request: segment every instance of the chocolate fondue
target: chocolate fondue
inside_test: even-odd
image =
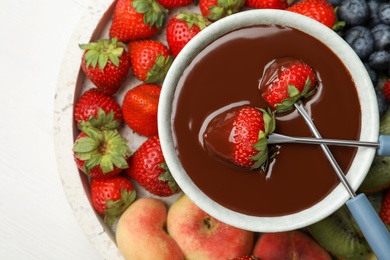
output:
[[[183,167],[190,178],[205,194],[218,203],[227,208],[244,214],[256,216],[279,216],[299,212],[312,206],[329,194],[340,182],[319,146],[300,144],[286,144],[268,147],[277,154],[270,162],[267,171],[246,169],[214,159],[204,148],[201,141],[205,123],[215,113],[235,107],[247,105],[260,108],[267,108],[267,104],[263,100],[258,86],[264,67],[271,60],[282,57],[291,56],[303,60],[315,70],[318,80],[317,93],[305,101],[305,106],[321,134],[324,138],[359,139],[360,130],[361,110],[354,82],[342,62],[329,48],[311,36],[292,28],[273,25],[266,25],[243,28],[229,33],[217,39],[201,51],[187,67],[178,83],[173,106],[172,119],[173,134],[177,152]],[[294,136],[312,136],[304,121],[294,109],[293,111],[276,115],[276,133]],[[357,148],[332,146],[330,149],[343,171],[347,172],[356,154]]]

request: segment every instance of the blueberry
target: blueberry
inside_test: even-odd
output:
[[[362,25],[366,23],[370,17],[370,10],[365,0],[345,0],[340,3],[338,10],[338,19],[345,22],[347,27],[350,27],[358,25]]]
[[[376,24],[371,30],[372,33],[374,38],[375,49],[378,50],[389,50],[390,48],[390,26],[385,24]]]
[[[342,0],[328,0],[328,1],[331,5],[335,7],[339,5],[340,4]]]
[[[372,53],[369,57],[369,64],[373,69],[378,70],[384,71],[389,69],[390,63],[390,52],[388,51],[383,50],[381,51],[377,51]]]
[[[370,12],[369,25],[372,26],[376,25],[380,23],[381,23],[381,21],[379,17],[379,11],[378,13],[379,5],[385,0],[367,0],[367,4],[369,8]]]
[[[383,115],[388,108],[389,105],[385,97],[384,96],[383,92],[379,89],[377,89],[376,92],[376,96],[378,105],[379,115],[380,117],[383,116]]]
[[[388,1],[387,3],[383,3],[378,7],[379,17],[382,22],[388,25],[390,25],[390,4]]]
[[[365,61],[364,65],[368,73],[373,84],[374,85],[378,84],[377,83],[378,77],[377,71],[370,67],[370,65],[366,62]]]
[[[352,48],[357,54],[359,58],[363,60],[369,56],[374,50],[374,40],[373,36],[371,32],[367,27],[361,26],[354,26],[346,31],[344,35],[344,39]]]

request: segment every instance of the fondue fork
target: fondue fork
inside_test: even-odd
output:
[[[356,221],[372,250],[379,260],[388,258],[390,250],[390,234],[386,227],[367,198],[363,193],[357,195],[350,185],[340,167],[327,146],[324,144],[319,144],[335,171],[338,177],[350,195],[350,199],[346,203],[349,210]],[[322,137],[308,114],[302,104],[302,102],[295,102],[294,105],[297,110],[303,118],[310,129],[310,130],[315,137],[321,139]]]
[[[303,137],[296,137],[284,135],[276,133],[268,134],[268,144],[294,143],[315,144],[335,145],[342,146],[362,147],[366,147],[377,148],[378,150],[377,152],[379,156],[390,156],[390,136],[384,135],[379,136],[378,142],[357,141],[353,140],[328,139],[321,138]]]

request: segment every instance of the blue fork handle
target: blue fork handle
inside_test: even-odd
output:
[[[366,194],[360,194],[355,197],[347,201],[346,204],[366,239],[372,250],[379,260],[386,260],[390,258],[390,234],[388,230],[378,215],[365,195]]]
[[[380,144],[378,149],[377,151],[378,155],[383,156],[389,156],[390,154],[390,136],[388,135],[380,135],[378,139],[379,144]]]

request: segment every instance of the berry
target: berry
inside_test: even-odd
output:
[[[142,84],[136,86],[128,91],[125,95],[122,105],[122,111],[125,123],[134,131],[140,135],[149,137],[158,134],[157,125],[157,111],[160,94],[161,90],[161,86],[153,84]]]
[[[91,179],[90,187],[91,195],[91,202],[94,209],[100,214],[104,216],[104,222],[111,226],[114,222],[130,205],[134,201],[136,197],[136,192],[131,182],[127,179],[121,176],[114,176],[114,177],[103,179]]]
[[[380,210],[379,215],[382,220],[386,225],[390,225],[390,189],[389,189],[387,190],[386,190],[382,203]]]
[[[140,80],[146,83],[161,83],[165,77],[168,70],[172,63],[173,59],[167,47],[162,43],[158,41],[154,40],[138,40],[132,41],[128,44],[129,53],[130,55],[131,67],[135,76]]]
[[[120,125],[123,119],[121,107],[119,105],[113,97],[106,95],[102,93],[96,88],[91,88],[84,93],[77,102],[74,109],[74,117],[78,127],[81,130],[83,126],[92,126],[96,128],[105,129],[117,129]]]
[[[263,99],[274,109],[279,113],[289,111],[294,107],[294,103],[298,101],[302,98],[307,98],[315,93],[317,84],[317,80],[314,72],[312,68],[301,60],[289,57],[286,58],[276,59],[267,64],[265,68],[259,84]]]
[[[167,12],[168,11],[155,0],[118,0],[115,6],[112,22],[109,31],[110,37],[115,37],[124,42],[128,42],[132,40],[142,39],[150,37],[156,34],[163,25]]]
[[[382,88],[382,91],[384,96],[389,103],[390,101],[390,79],[388,79],[384,84]]]
[[[219,114],[211,120],[203,134],[203,139],[204,147],[212,157],[223,161],[227,161],[242,167],[254,169],[267,166],[268,157],[267,138],[268,134],[274,132],[275,126],[274,115],[269,111],[248,107],[236,107]],[[222,149],[220,143],[224,143]]]
[[[338,14],[339,20],[344,21],[347,27],[351,27],[365,24],[368,20],[370,16],[370,10],[365,0],[343,0],[339,6],[338,10]]]
[[[185,45],[197,34],[203,29],[211,23],[207,18],[200,14],[194,13],[184,12],[180,12],[171,18],[167,24],[166,35],[167,42],[173,56],[176,57]]]
[[[341,5],[339,4],[343,1],[341,0],[328,0],[328,1],[331,5],[335,7]]]
[[[378,111],[381,118],[385,113],[387,110],[389,106],[389,102],[390,102],[385,96],[384,91],[383,93],[382,89],[379,89],[374,92],[376,92],[376,96],[378,105]]]
[[[384,23],[388,25],[390,25],[390,4],[388,1],[387,3],[383,3],[378,7],[379,19]]]
[[[288,1],[286,0],[246,0],[245,5],[247,7],[257,9],[279,9],[284,10],[288,8]]]
[[[390,52],[388,51],[383,50],[381,51],[377,51],[372,53],[369,57],[369,66],[376,70],[385,70],[389,69],[390,65]]]
[[[162,152],[160,142],[158,136],[153,136],[146,140],[135,152],[129,160],[129,167],[126,171],[127,175],[136,181],[144,188],[152,194],[162,197],[168,197],[181,191],[171,174],[165,162]]]
[[[119,174],[124,169],[128,168],[127,159],[132,154],[127,144],[127,140],[123,137],[120,134],[117,130],[101,130],[91,127],[84,127],[82,132],[77,137],[73,147],[74,158],[79,169],[92,178],[107,178]]]
[[[371,30],[374,38],[375,48],[377,50],[390,50],[390,26],[385,24],[378,24],[371,28]]]
[[[311,18],[321,23],[332,29],[335,24],[336,18],[334,11],[334,7],[329,3],[325,0],[303,0],[294,4],[286,9],[286,10],[300,14]]]
[[[203,16],[207,17],[210,21],[215,21],[232,14],[239,12],[243,6],[245,2],[245,0],[200,0],[199,3],[199,7],[201,12]]]
[[[374,26],[381,23],[378,10],[379,6],[383,1],[384,0],[367,0],[367,4],[369,8],[370,12],[370,16],[368,22],[369,26]]]
[[[126,47],[124,43],[120,42],[115,38],[111,39],[101,39],[96,42],[92,42],[87,44],[79,44],[80,48],[84,51],[83,55],[82,68],[84,72],[87,76],[103,94],[112,95],[116,93],[125,79],[130,68],[130,65],[128,53],[125,48]]]
[[[370,67],[370,65],[366,62],[364,62],[364,65],[368,73],[373,84],[374,85],[376,85],[378,79],[378,75],[377,71]]]
[[[344,35],[344,40],[349,44],[359,57],[359,58],[363,60],[367,58],[374,50],[374,39],[373,35],[370,30],[366,27],[362,26],[354,26],[346,31]]]
[[[159,4],[168,9],[171,9],[179,7],[187,6],[193,3],[195,1],[193,0],[157,0]]]

